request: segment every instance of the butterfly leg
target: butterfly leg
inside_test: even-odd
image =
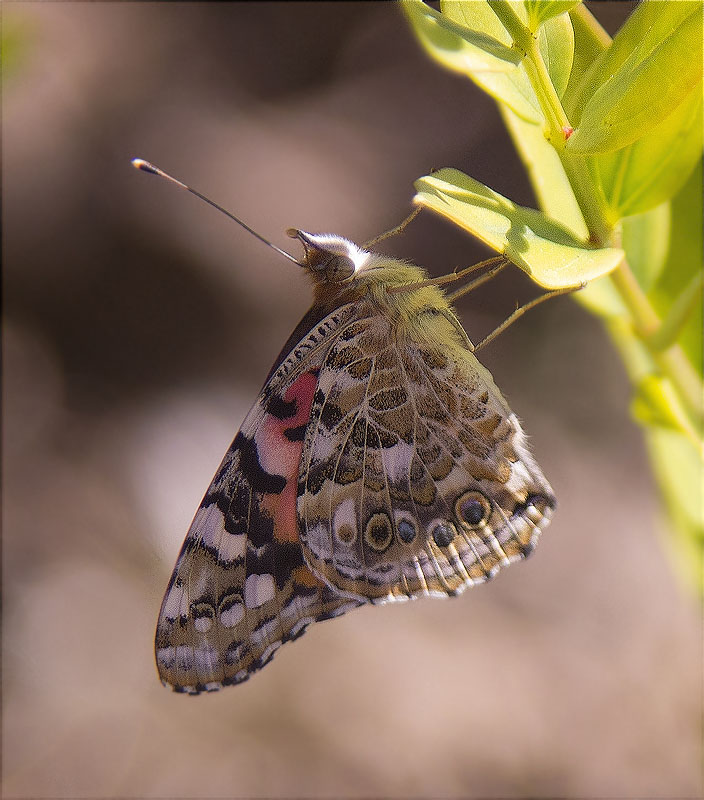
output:
[[[494,265],[487,273],[449,296],[450,301],[471,291],[500,272],[510,262],[502,256],[496,256],[463,269],[452,273],[423,281],[399,286],[387,287],[387,294],[397,294],[416,290],[429,286],[439,286],[460,280],[467,275],[482,268]]]
[[[384,240],[400,233],[417,217],[422,208],[418,207],[413,210],[400,224],[370,240],[363,245],[363,249],[367,250],[371,247]]]
[[[538,297],[519,307],[503,322],[476,345],[474,347],[475,353],[487,345],[516,321],[527,311],[546,301],[555,297],[578,291],[583,288],[587,284],[583,284],[577,287],[571,287],[563,288],[552,291]]]

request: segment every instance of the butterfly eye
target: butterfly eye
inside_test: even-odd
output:
[[[455,512],[458,519],[464,528],[473,529],[478,528],[487,521],[491,512],[491,505],[485,496],[476,491],[469,491],[460,496],[455,504]]]
[[[348,279],[354,275],[355,271],[355,266],[353,261],[345,256],[320,251],[319,258],[314,259],[308,266],[313,270],[317,272],[324,272],[327,280],[331,282],[341,282]]]
[[[311,248],[306,251],[305,266],[313,272],[322,275],[327,282],[341,282],[348,279],[354,275],[355,271],[355,264],[349,257],[323,249]]]
[[[293,237],[299,239],[304,245],[305,255],[302,265],[326,282],[340,282],[350,279],[367,261],[370,254],[342,237],[331,234],[313,234],[295,229],[289,229],[288,234]]]

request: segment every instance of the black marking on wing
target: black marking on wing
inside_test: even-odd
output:
[[[323,396],[323,406],[320,415],[320,421],[326,430],[331,431],[343,418],[343,413],[339,406],[331,402],[325,403],[325,400]]]
[[[273,546],[275,550],[274,567],[273,575],[277,586],[281,591],[287,585],[290,580],[292,571],[297,568],[306,566],[303,556],[301,547],[299,542],[288,542],[276,541]]]
[[[286,481],[284,477],[268,473],[260,465],[256,444],[253,439],[247,437],[240,431],[237,435],[233,446],[238,447],[240,455],[239,467],[245,479],[249,484],[254,492],[265,494],[280,494],[285,487]]]
[[[295,400],[288,402],[284,400],[279,394],[273,394],[268,399],[266,405],[267,413],[281,420],[295,416],[297,412],[297,404]]]
[[[284,430],[284,436],[290,441],[303,441],[305,437],[305,433],[307,428],[307,424],[304,424],[297,427]]]
[[[247,559],[248,569],[250,565],[251,551],[260,549],[268,545],[272,542],[274,534],[274,520],[264,511],[259,507],[257,503],[252,503],[249,511],[248,538],[247,548],[248,550]],[[258,570],[248,570],[256,572]]]

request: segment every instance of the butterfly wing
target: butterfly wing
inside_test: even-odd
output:
[[[429,312],[413,322],[414,336],[400,336],[397,323],[365,301],[345,304],[319,322],[298,342],[299,331],[311,328],[306,318],[292,338],[290,353],[275,368],[224,459],[191,525],[163,600],[156,635],[157,664],[162,681],[178,691],[196,694],[241,682],[269,662],[280,645],[301,635],[309,623],[340,615],[362,604],[427,595],[452,595],[493,576],[500,567],[529,554],[554,505],[553,492],[529,453],[519,424],[487,372],[470,352],[466,335],[450,312]]]
[[[309,623],[339,615],[360,604],[331,590],[311,572],[304,561],[297,530],[296,509],[297,484],[303,439],[317,382],[317,371],[331,339],[353,309],[340,309],[316,324],[273,372],[229,449],[200,506],[187,535],[164,597],[156,631],[156,661],[162,681],[178,691],[196,694],[243,681],[267,663],[281,644],[298,637]]]
[[[304,556],[312,571],[346,596],[380,602],[430,594],[453,595],[472,584],[491,578],[499,568],[530,553],[555,504],[552,490],[529,453],[519,424],[488,373],[470,352],[466,335],[453,315],[432,310],[403,331],[387,316],[370,313],[350,323],[340,332],[321,365],[304,444],[298,491],[298,512]]]

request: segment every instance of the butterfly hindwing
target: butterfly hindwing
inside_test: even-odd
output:
[[[526,448],[521,428],[490,376],[468,349],[466,336],[452,315],[437,314],[432,308],[415,320],[424,332],[412,338],[400,336],[386,316],[358,313],[359,318],[341,332],[322,363],[305,441],[299,487],[298,512],[305,557],[312,570],[342,593],[378,602],[430,594],[451,595],[494,575],[498,568],[530,552],[554,505],[551,490]]]

